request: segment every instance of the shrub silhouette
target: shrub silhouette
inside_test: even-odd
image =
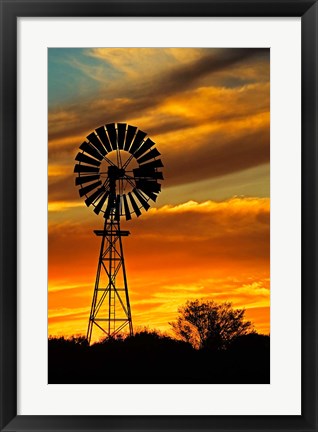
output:
[[[105,339],[88,347],[85,338],[73,337],[69,339],[61,338],[50,338],[48,342],[48,358],[49,384],[130,384],[161,384],[222,383],[269,383],[269,336],[265,336],[254,333],[237,337],[227,349],[214,351],[204,348],[197,350],[189,343],[152,331],[143,330],[130,337]]]
[[[197,349],[204,348],[208,348],[214,350],[226,349],[235,338],[252,332],[252,323],[244,320],[245,309],[234,309],[231,303],[227,302],[218,304],[213,301],[196,300],[194,301],[189,301],[183,306],[178,309],[179,316],[177,317],[177,321],[170,323],[175,334],[181,340],[191,343],[193,347]]]

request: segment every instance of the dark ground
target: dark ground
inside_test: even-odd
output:
[[[48,370],[49,384],[103,384],[107,383],[126,384],[189,384],[193,383],[244,384],[270,384],[270,340],[269,336],[254,334],[238,337],[227,350],[219,351],[214,351],[206,349],[196,350],[189,344],[150,332],[142,332],[132,337],[121,340],[109,340],[88,347],[83,340],[77,339],[67,340],[63,338],[50,338],[48,344]]]

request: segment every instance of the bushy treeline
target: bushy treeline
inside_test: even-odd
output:
[[[216,349],[214,345],[209,346],[205,345],[197,349],[188,342],[178,340],[156,332],[144,330],[131,337],[110,339],[88,346],[84,338],[50,338],[48,342],[48,367],[50,384],[99,384],[114,383],[152,384],[229,383],[270,383],[270,337],[253,333],[240,335],[233,339],[226,349]]]

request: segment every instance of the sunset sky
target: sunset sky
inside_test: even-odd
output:
[[[218,301],[231,301],[235,307],[246,307],[246,317],[254,322],[256,331],[269,334],[270,277],[269,270],[270,227],[269,172],[270,146],[270,77],[269,49],[251,49],[116,48],[66,49],[48,49],[49,154],[49,335],[85,335],[94,286],[100,242],[92,230],[103,228],[103,218],[87,208],[74,183],[74,159],[80,145],[91,131],[105,123],[120,122],[134,125],[147,132],[162,155],[164,179],[157,202],[137,219],[122,222],[122,229],[129,229],[131,235],[123,240],[134,329],[148,328],[170,331],[169,323],[177,317],[177,308],[188,300],[202,298]]]

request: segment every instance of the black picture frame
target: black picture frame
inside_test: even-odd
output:
[[[203,431],[317,431],[317,369],[317,265],[317,138],[318,100],[317,96],[318,58],[318,1],[308,0],[172,0],[143,1],[139,0],[118,0],[108,1],[70,0],[64,1],[0,0],[1,14],[1,107],[1,156],[0,191],[1,231],[0,253],[1,297],[1,381],[0,385],[1,405],[1,431],[180,431],[184,430]],[[301,17],[302,81],[302,159],[301,163],[302,173],[301,191],[302,195],[302,251],[302,384],[301,388],[302,414],[298,416],[109,416],[17,416],[17,144],[17,17],[59,17],[88,17],[105,16],[152,17],[156,16],[183,17],[213,16],[218,17]]]

